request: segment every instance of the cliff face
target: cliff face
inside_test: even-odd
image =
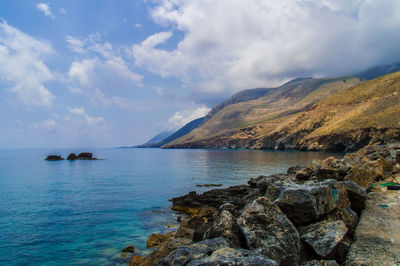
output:
[[[357,150],[371,143],[379,142],[383,143],[398,136],[400,128],[400,71],[371,81],[365,82],[359,78],[345,77],[330,79],[303,79],[290,82],[278,88],[269,90],[266,94],[257,99],[244,102],[235,103],[225,106],[221,110],[214,114],[198,128],[187,135],[163,146],[165,148],[240,148],[263,149],[288,149],[350,151]]]

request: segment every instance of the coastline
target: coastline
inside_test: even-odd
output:
[[[367,193],[376,189],[372,183],[393,179],[400,171],[395,162],[394,148],[386,146],[367,146],[357,152],[345,155],[341,160],[331,157],[304,167],[295,166],[289,168],[286,174],[263,176],[249,180],[248,184],[219,189],[215,189],[199,194],[193,191],[186,195],[171,199],[173,209],[189,216],[181,220],[177,231],[164,234],[152,234],[149,238],[151,247],[158,248],[145,258],[134,254],[129,265],[219,265],[219,263],[244,264],[254,263],[264,265],[335,265],[347,263],[346,258],[355,239],[357,225],[365,207],[365,202],[369,198]]]

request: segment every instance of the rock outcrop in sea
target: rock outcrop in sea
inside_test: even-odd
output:
[[[136,255],[130,265],[333,265],[346,264],[349,250],[353,250],[351,254],[351,261],[366,261],[360,258],[364,255],[351,246],[359,233],[357,227],[360,215],[363,217],[366,200],[374,182],[396,178],[400,172],[399,165],[395,163],[393,151],[386,146],[369,146],[355,153],[348,154],[341,159],[331,157],[321,162],[314,161],[312,165],[301,167],[290,167],[287,174],[262,176],[249,180],[248,184],[212,190],[199,194],[195,192],[171,199],[173,205],[172,209],[187,213],[189,217],[181,221],[178,230],[152,240],[157,243],[158,249],[145,258],[140,258]],[[362,246],[364,242],[358,238],[357,243]]]

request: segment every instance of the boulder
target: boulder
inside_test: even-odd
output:
[[[54,161],[65,160],[59,155],[48,155],[45,160],[50,161]]]
[[[277,204],[282,211],[287,215],[290,220],[296,224],[305,224],[316,220],[322,216],[334,210],[338,205],[343,195],[342,190],[340,190],[338,183],[334,180],[331,179],[320,182],[310,182],[303,184],[296,184],[291,182],[275,183],[269,185],[266,192],[266,196]]]
[[[143,257],[138,255],[134,255],[131,259],[129,263],[129,266],[137,266],[142,265]]]
[[[180,197],[172,198],[171,200],[173,203],[173,209],[182,208],[190,208],[195,209],[207,207],[212,207],[218,209],[222,204],[227,203],[231,203],[235,205],[239,209],[245,206],[247,202],[259,196],[260,196],[259,189],[255,188],[245,185],[240,185],[222,189],[216,189],[205,192],[202,194],[190,193],[186,195]]]
[[[190,261],[196,260],[207,257],[215,251],[225,247],[229,247],[229,243],[225,239],[221,238],[216,238],[214,239],[209,239],[199,242],[188,245],[181,246],[171,252],[165,257],[159,260],[159,265],[187,265]]]
[[[204,234],[204,239],[210,239],[219,237],[223,237],[231,242],[233,246],[239,246],[238,233],[238,228],[237,226],[235,217],[229,212],[225,210],[222,210],[218,216],[216,218],[212,224]]]
[[[202,259],[194,260],[187,264],[189,266],[195,266],[206,265],[210,266],[225,265],[249,265],[272,266],[276,266],[280,265],[277,262],[267,258],[267,257],[254,253],[248,250],[240,249],[227,248],[223,248],[214,252],[208,257],[203,257]]]
[[[351,203],[351,207],[360,217],[361,211],[365,209],[365,204],[367,196],[367,193],[365,188],[361,187],[354,182],[350,181],[345,181],[341,182],[344,186],[347,192],[349,199]]]
[[[92,154],[93,153],[87,152],[83,152],[78,155],[78,159],[85,160],[91,160],[93,159]]]
[[[67,160],[77,160],[78,158],[78,156],[74,153],[73,153],[69,154],[69,156],[67,158]]]
[[[281,265],[296,265],[299,259],[300,241],[299,235],[294,226],[279,208],[266,197],[259,197],[249,204],[244,210],[237,220],[237,223],[240,231],[244,239],[244,243],[242,245],[258,254],[263,255],[276,261]]]
[[[233,215],[236,216],[237,212],[236,206],[231,203],[226,203],[222,205],[221,204],[219,211],[220,209],[220,212],[224,211],[224,210],[229,212]]]
[[[302,180],[308,180],[310,178],[314,171],[311,167],[306,167],[301,169],[297,171],[296,170],[295,177],[298,180],[304,181]]]
[[[140,265],[143,265],[148,266],[157,265],[160,259],[165,257],[171,252],[179,247],[187,245],[190,245],[192,242],[192,240],[187,238],[173,238],[162,244],[158,249],[147,256],[141,261]]]
[[[322,221],[317,223],[306,226],[299,229],[301,240],[308,244],[316,253],[323,258],[327,258],[331,255],[333,255],[338,244],[342,241],[348,230],[343,221]]]
[[[147,240],[146,245],[147,247],[152,248],[158,247],[169,240],[170,239],[174,236],[175,232],[171,232],[164,234],[160,234],[154,233],[149,236]]]
[[[123,249],[122,252],[127,253],[135,253],[135,248],[132,244],[131,246],[129,246]]]

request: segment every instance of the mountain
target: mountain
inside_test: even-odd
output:
[[[151,139],[146,143],[144,144],[153,144],[163,140],[164,139],[168,137],[174,133],[175,132],[168,131],[164,131],[166,132],[162,132],[158,134]]]
[[[369,81],[354,77],[341,77],[325,79],[298,79],[285,84],[280,87],[266,91],[264,95],[250,101],[233,103],[224,107],[212,115],[200,126],[189,134],[163,146],[163,148],[241,148],[264,149],[291,149],[314,150],[349,151],[356,150],[371,143],[381,143],[400,138],[400,71]]]
[[[159,135],[163,134],[162,133],[158,135],[151,139],[148,143],[136,146],[134,147],[137,148],[158,148],[166,144],[175,140],[176,139],[188,134],[193,130],[202,124],[205,118],[206,117],[201,117],[190,122],[185,125],[184,126],[174,133],[167,135],[167,137],[163,138],[162,139],[155,142],[150,142],[161,138],[160,137]]]
[[[194,129],[191,133],[162,146],[164,148],[251,148],[264,136],[265,132],[273,131],[285,121],[293,119],[300,113],[306,110],[319,101],[336,92],[341,90],[364,82],[364,80],[357,77],[347,76],[332,78],[302,78],[293,80],[277,88],[245,90],[236,94],[226,101],[212,109],[202,124],[198,128]]]
[[[354,76],[360,77],[365,79],[370,80],[395,72],[400,71],[400,63],[394,63],[392,64],[375,66],[370,68],[363,72],[357,74]]]

